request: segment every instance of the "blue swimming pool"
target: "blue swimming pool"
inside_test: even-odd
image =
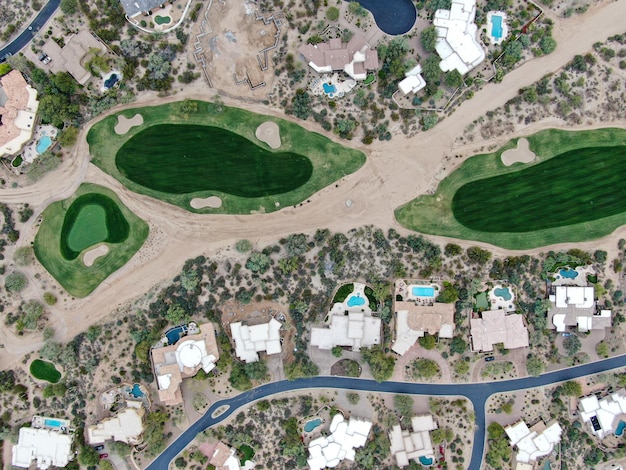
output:
[[[36,146],[36,150],[38,154],[42,154],[43,153],[51,146],[52,142],[50,137],[46,135],[45,135],[41,137]]]
[[[512,296],[510,291],[509,288],[495,288],[494,291],[494,295],[498,297],[502,297],[505,301],[511,300]]]
[[[308,421],[305,425],[304,427],[304,431],[306,432],[310,432],[312,431],[320,425],[321,425],[322,421],[320,418],[316,418],[316,419]]]
[[[347,301],[347,306],[350,307],[361,306],[365,304],[365,298],[361,297],[362,296],[359,292],[358,294],[350,296]]]
[[[167,331],[165,335],[170,345],[174,344],[182,337],[186,335],[187,329],[187,325],[182,325],[173,328]]]
[[[575,270],[569,269],[562,269],[558,272],[562,277],[570,279],[573,279],[577,277],[579,273]]]
[[[626,422],[622,421],[619,422],[614,434],[617,436],[622,436],[625,428],[626,428]]]
[[[144,393],[142,392],[139,384],[135,383],[130,391],[130,394],[135,398],[142,398],[144,395]]]
[[[423,456],[420,456],[419,459],[420,463],[425,466],[429,466],[433,464],[434,459],[432,458],[427,457]]]
[[[502,17],[498,15],[492,15],[491,19],[492,27],[491,36],[496,39],[501,39],[502,37],[503,32],[502,25]]]
[[[431,286],[413,286],[412,289],[412,295],[416,297],[431,297],[431,298],[435,297],[435,288]]]
[[[330,93],[335,93],[336,91],[336,86],[332,84],[324,83],[323,84],[323,88],[325,93],[329,94]]]
[[[63,426],[63,422],[59,420],[55,419],[45,419],[44,421],[44,425],[48,427],[55,428],[60,428]]]

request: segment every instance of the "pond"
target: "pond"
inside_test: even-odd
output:
[[[371,12],[378,27],[387,34],[392,35],[401,35],[406,33],[412,29],[416,21],[417,13],[415,6],[411,0],[392,0],[388,1],[372,0],[358,0],[361,6]]]

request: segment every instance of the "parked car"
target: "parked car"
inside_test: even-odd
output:
[[[561,334],[563,335],[561,336],[565,337],[569,337],[573,334],[566,332],[565,332]]]
[[[104,445],[98,445],[93,448],[97,451],[100,451],[104,449]]]
[[[108,457],[108,453],[102,453],[104,454],[99,454],[99,457],[100,459],[104,459]]]
[[[495,360],[495,356],[488,356],[483,359],[487,362],[490,362]]]

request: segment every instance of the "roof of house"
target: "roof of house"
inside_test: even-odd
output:
[[[396,340],[392,346],[392,350],[401,355],[405,354],[412,345],[421,337],[426,333],[433,335],[438,334],[440,338],[452,338],[454,331],[454,304],[440,303],[435,302],[429,305],[425,305],[412,301],[396,301],[394,307],[396,314]]]
[[[4,101],[0,106],[0,155],[12,155],[18,152],[26,142],[31,139],[33,128],[35,124],[36,113],[38,108],[37,93],[25,80],[20,71],[14,70],[0,78],[0,90]]]
[[[363,36],[356,34],[346,43],[342,43],[340,38],[333,38],[328,42],[316,44],[304,44],[298,49],[313,69],[318,72],[328,72],[342,70],[355,80],[362,80],[366,78],[366,72],[369,70],[376,70],[379,66],[378,57],[376,49],[370,47]]]
[[[482,312],[482,318],[470,319],[470,331],[473,351],[492,351],[494,345],[502,343],[506,349],[513,349],[529,346],[529,337],[527,328],[523,324],[523,315],[511,314],[507,316],[503,310],[496,310]]]
[[[48,55],[52,60],[48,66],[52,72],[67,71],[79,84],[83,85],[89,81],[92,76],[90,72],[83,66],[85,57],[92,49],[96,49],[100,52],[106,51],[106,47],[88,30],[84,29],[77,33],[65,39],[65,45],[61,48],[54,40],[48,40],[42,47],[42,51]]]
[[[94,425],[88,426],[87,431],[87,440],[90,445],[96,445],[111,440],[132,444],[139,443],[138,439],[143,432],[143,424],[142,419],[145,413],[145,411],[140,402],[129,402],[132,403],[139,403],[139,407],[131,405],[126,407],[114,416],[105,419]]]
[[[599,400],[596,395],[591,395],[580,399],[579,404],[580,415],[583,422],[588,423],[592,433],[601,439],[615,432],[617,426],[626,412],[626,389],[621,389],[616,392]]]
[[[433,421],[432,415],[418,415],[411,419],[413,431],[402,430],[400,425],[395,425],[389,433],[390,444],[390,453],[395,456],[398,467],[404,467],[409,465],[409,460],[414,460],[417,462],[420,457],[429,457],[434,458],[434,450],[429,432],[437,428],[437,424]]]
[[[558,332],[565,332],[567,327],[573,326],[577,326],[579,331],[587,331],[606,328],[612,325],[611,310],[602,310],[598,311],[595,300],[595,291],[593,287],[573,286],[568,286],[560,285],[555,287],[549,298],[553,305],[549,312],[550,322]]]
[[[235,449],[232,448],[221,442],[218,442],[215,447],[209,461],[209,464],[214,466],[218,470],[240,470],[241,468]]]
[[[235,345],[236,356],[247,363],[259,361],[258,353],[264,351],[268,354],[276,354],[280,353],[282,349],[280,341],[280,331],[282,324],[273,317],[269,322],[252,326],[244,325],[242,322],[230,323],[231,332]]]
[[[154,368],[160,402],[166,405],[174,405],[182,402],[182,395],[180,391],[180,386],[183,378],[192,377],[202,368],[207,373],[214,368],[219,356],[213,323],[199,325],[200,333],[183,337],[176,343],[168,346],[151,349],[151,357]]]
[[[542,457],[551,453],[554,447],[560,440],[562,432],[560,425],[555,421],[548,426],[540,422],[530,430],[524,421],[519,421],[518,423],[505,427],[505,431],[510,440],[512,446],[517,446],[516,460],[526,464],[531,463]]]
[[[311,441],[308,448],[309,452],[308,464],[311,470],[321,470],[327,467],[335,467],[344,459],[354,461],[355,455],[355,448],[364,447],[373,423],[352,416],[347,423],[342,414],[336,414],[333,418],[330,425],[330,435],[320,437]]]
[[[381,319],[362,312],[350,312],[346,315],[342,312],[334,312],[334,308],[330,315],[330,323],[329,327],[313,327],[311,330],[311,345],[327,350],[331,349],[336,346],[342,346],[351,347],[354,351],[358,351],[362,347],[369,347],[380,344],[381,334]]]
[[[126,13],[127,17],[132,17],[136,16],[141,13],[145,13],[154,9],[158,7],[165,2],[163,0],[119,0]]]
[[[481,63],[485,57],[485,51],[477,39],[477,27],[474,21],[476,10],[476,0],[453,0],[450,10],[436,10],[433,21],[437,31],[437,37],[436,49],[441,58],[440,67],[444,72],[456,69],[463,75]]]
[[[35,427],[22,427],[19,432],[18,443],[12,447],[12,465],[18,467],[29,469],[34,459],[37,463],[37,468],[44,470],[52,466],[62,468],[66,466],[72,458],[73,454],[72,449],[72,445],[74,438],[74,434],[61,432],[50,429],[39,428]]]

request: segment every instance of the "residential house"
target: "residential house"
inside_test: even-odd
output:
[[[439,338],[452,338],[454,333],[455,326],[454,321],[454,304],[433,302],[427,303],[412,301],[396,301],[394,308],[396,316],[396,338],[392,346],[392,350],[400,355],[404,355],[415,343],[418,339],[427,333],[431,335],[438,335]]]
[[[600,439],[604,439],[608,435],[614,434],[618,436],[622,436],[626,425],[626,389],[621,389],[616,392],[599,400],[596,395],[587,396],[580,399],[578,407],[582,421],[589,424],[591,433]]]
[[[241,465],[235,449],[228,446],[222,442],[218,442],[211,451],[208,464],[213,466],[217,470],[246,470],[254,468],[255,463],[249,460],[248,460]]]
[[[437,424],[433,419],[432,415],[419,415],[411,418],[411,424],[413,431],[403,430],[399,424],[394,425],[392,429],[389,433],[389,438],[391,443],[390,450],[396,461],[397,466],[402,468],[408,466],[412,460],[421,465],[424,461],[433,463],[434,459],[434,449],[430,434],[430,431],[437,429]]]
[[[505,427],[505,431],[510,440],[511,446],[516,447],[517,451],[515,457],[517,464],[517,469],[524,468],[530,469],[536,460],[550,454],[554,448],[554,446],[560,442],[562,430],[558,422],[554,421],[547,426],[541,421],[529,429],[524,421],[519,421],[518,423]]]
[[[421,74],[422,70],[421,66],[419,64],[414,67],[405,73],[405,78],[397,84],[399,88],[405,96],[410,93],[414,94],[425,88],[426,84],[424,79]]]
[[[19,152],[22,148],[31,138],[36,121],[36,115],[39,103],[36,90],[26,82],[20,71],[14,70],[0,78],[0,157],[7,155],[13,155]]]
[[[598,309],[596,304],[594,287],[590,286],[574,286],[559,285],[552,286],[549,295],[549,299],[553,306],[549,312],[550,325],[558,332],[565,332],[568,327],[577,327],[578,331],[585,332],[592,330],[600,330],[612,326],[611,314],[610,310],[602,309]]]
[[[34,460],[37,468],[43,470],[53,467],[63,468],[75,457],[72,448],[74,437],[69,420],[40,416],[34,416],[30,427],[22,427],[19,432],[18,442],[12,447],[12,466],[22,468],[32,468]]]
[[[155,9],[163,8],[166,2],[165,0],[120,0],[120,2],[125,11],[128,18],[132,18],[141,14],[147,15],[150,12]]]
[[[470,321],[470,330],[472,351],[482,351],[486,352],[493,351],[494,344],[502,344],[505,349],[515,349],[529,346],[529,336],[528,331],[524,324],[522,315],[514,314],[507,315],[504,310],[494,310],[482,312],[482,318],[472,318]]]
[[[266,352],[268,355],[281,353],[282,349],[280,338],[280,331],[282,324],[273,317],[269,322],[257,325],[250,326],[246,325],[241,322],[231,323],[230,327],[233,339],[235,343],[235,351],[238,358],[248,363],[259,361],[259,352]]]
[[[143,418],[145,414],[142,401],[126,400],[126,407],[111,417],[107,418],[96,424],[87,427],[87,439],[88,444],[93,445],[103,444],[107,441],[111,441],[121,442],[132,445],[140,444],[142,441],[141,437],[143,432]]]

